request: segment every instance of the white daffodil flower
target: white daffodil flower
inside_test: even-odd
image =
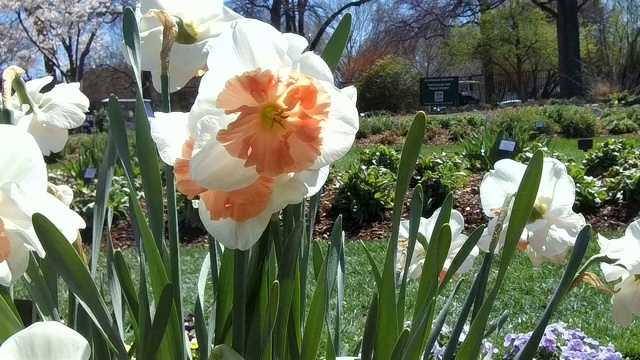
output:
[[[160,55],[163,39],[163,26],[157,18],[151,17],[141,17],[151,10],[164,10],[176,21],[178,28],[178,33],[176,41],[172,46],[169,67],[169,91],[173,92],[179,90],[205,66],[208,52],[207,44],[210,39],[214,38],[234,20],[242,17],[224,6],[222,0],[142,0],[140,4],[140,16],[139,25],[142,66],[142,70],[151,70],[154,88],[161,93],[161,62]]]
[[[26,130],[35,138],[43,155],[48,155],[52,152],[60,152],[64,147],[68,138],[68,130],[81,126],[85,120],[85,114],[89,108],[89,100],[80,90],[80,83],[57,84],[49,92],[41,93],[42,88],[51,83],[54,78],[47,76],[42,78],[25,82],[25,91],[33,103],[33,108],[26,104],[21,104],[16,94],[12,100],[12,107],[17,126]]]
[[[627,273],[634,274],[640,274],[640,220],[636,220],[629,225],[621,238],[609,240],[598,233],[598,243],[601,249],[600,253],[608,256],[609,258],[617,260],[614,264],[601,263],[601,267],[607,281],[612,281],[621,277]]]
[[[452,241],[442,270],[439,277],[441,281],[451,265],[453,260],[467,239],[467,236],[461,233],[464,227],[464,220],[461,214],[456,210],[452,210],[450,221],[447,223],[450,225],[452,234]],[[408,273],[408,278],[420,279],[426,256],[426,251],[421,243],[417,240],[409,266]],[[407,245],[407,241],[409,234],[409,220],[401,221],[399,233],[399,245],[401,248],[398,254],[397,266],[399,271],[402,271],[406,265]],[[428,243],[432,234],[441,209],[439,208],[434,212],[430,218],[421,218],[418,232],[424,236]],[[475,259],[479,252],[478,248],[475,245],[470,254],[456,272],[456,274],[461,274],[469,271],[473,265]]]
[[[598,243],[601,249],[599,253],[617,261],[612,264],[600,263],[600,266],[606,280],[610,282],[620,279],[623,280],[614,286],[615,293],[612,296],[612,315],[615,322],[623,326],[628,326],[631,322],[633,315],[640,316],[640,220],[636,220],[629,225],[621,238],[610,240],[599,234],[598,237]]]
[[[71,242],[76,241],[78,229],[85,228],[85,222],[78,214],[68,208],[66,204],[47,192],[48,187],[46,166],[41,153],[35,140],[30,134],[19,128],[11,125],[0,125],[0,185],[0,285],[8,286],[17,281],[27,268],[30,250],[34,251],[41,257],[45,257],[45,252],[33,228],[31,218],[34,213],[40,213],[47,217],[66,237]]]
[[[358,126],[358,113],[355,106],[355,89],[339,90],[334,86],[331,71],[321,58],[310,52],[303,52],[307,42],[302,37],[282,34],[269,25],[255,20],[239,19],[210,43],[212,49],[207,60],[209,70],[202,79],[198,96],[186,122],[183,115],[169,114],[181,124],[160,117],[151,121],[152,133],[163,159],[174,165],[178,190],[190,198],[199,196],[199,211],[205,227],[216,239],[229,248],[248,249],[256,242],[266,227],[272,214],[317,192],[326,181],[329,164],[344,155],[352,145]]]
[[[0,347],[0,359],[7,360],[89,360],[91,353],[91,348],[88,341],[79,333],[59,322],[53,321],[47,321],[45,322],[37,322],[9,337]]]
[[[615,293],[612,296],[612,317],[616,323],[622,326],[630,326],[633,316],[633,315],[640,316],[640,275],[626,275],[621,282],[615,285],[614,288]]]
[[[574,244],[575,238],[580,230],[586,223],[583,215],[574,213],[572,209],[575,199],[575,183],[569,175],[563,163],[555,159],[545,157],[539,188],[531,215],[520,241],[527,242],[519,248],[525,248],[534,266],[539,265],[543,259],[556,263],[563,263],[567,252]],[[516,193],[527,165],[508,159],[504,159],[495,163],[494,169],[484,175],[480,188],[481,203],[486,215],[493,218],[498,216],[497,209],[501,208],[507,195]],[[486,238],[478,243],[483,252],[488,248]],[[499,247],[504,243],[504,236],[500,236],[501,243]],[[486,229],[489,236],[493,233]]]

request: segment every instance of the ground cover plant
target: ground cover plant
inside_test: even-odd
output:
[[[59,163],[57,181],[87,180],[90,165],[97,170],[93,197],[90,218],[84,218],[71,208],[70,186],[50,185],[44,156],[63,150],[68,127],[77,127],[88,103],[75,84],[55,85],[50,92],[39,92],[49,79],[24,82],[22,70],[14,66],[2,75],[8,87],[0,117],[0,195],[0,358],[49,356],[54,358],[181,359],[336,359],[349,355],[363,359],[471,358],[498,356],[500,340],[517,338],[517,349],[502,349],[509,356],[528,360],[539,354],[540,341],[549,341],[548,327],[555,319],[574,324],[593,315],[629,327],[637,314],[640,235],[640,221],[628,221],[624,234],[596,234],[576,207],[576,187],[568,166],[554,157],[531,127],[531,116],[521,123],[513,113],[494,113],[496,121],[486,125],[479,114],[429,118],[421,111],[407,121],[385,115],[369,124],[387,142],[405,136],[397,148],[377,146],[348,153],[360,127],[355,88],[335,88],[333,75],[349,35],[350,16],[343,17],[321,56],[306,51],[306,39],[286,35],[258,20],[241,19],[220,4],[212,15],[223,29],[201,44],[188,21],[176,21],[167,10],[150,10],[146,1],[139,10],[160,23],[137,18],[130,7],[123,14],[124,51],[136,77],[135,129],[130,139],[118,100],[111,95],[107,109],[109,130],[100,150],[95,140],[89,152]],[[633,166],[617,165],[637,155],[626,141],[609,141],[586,155],[582,164],[603,173],[618,181],[602,184],[622,194],[613,198],[624,205],[635,200],[637,181]],[[595,135],[595,115],[581,107],[560,105],[547,110],[560,135],[570,137]],[[428,125],[456,130],[454,138],[475,136],[464,126],[483,128],[482,138],[459,154],[436,154],[423,147]],[[206,248],[186,249],[180,246],[179,203],[191,204],[207,233]],[[376,221],[388,224],[380,245],[360,242],[347,262],[347,226],[350,219],[365,227]],[[183,85],[207,64],[196,102],[190,113],[170,112],[169,94]],[[148,118],[142,97],[141,69],[161,73],[152,80],[163,96],[163,110]],[[115,247],[111,232],[114,210],[122,206],[122,214],[132,227],[128,251]],[[331,217],[327,241],[315,241],[319,212]],[[633,343],[597,349],[611,356],[634,355]],[[479,200],[461,208],[455,194],[474,189]],[[349,267],[366,262],[367,275],[346,280]],[[37,321],[25,315],[17,294],[34,303]],[[79,231],[91,221],[90,248],[84,249]],[[193,56],[186,64],[166,51],[173,46]],[[328,170],[342,156],[354,160],[345,171]],[[511,138],[520,145],[507,154],[495,144]],[[337,212],[326,211],[322,196],[334,195]],[[606,335],[594,330],[601,342],[618,335],[608,326]],[[35,126],[46,127],[51,137],[42,136]],[[469,222],[468,210],[480,215]],[[530,331],[526,337],[511,334]]]

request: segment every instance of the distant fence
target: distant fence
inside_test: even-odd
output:
[[[524,73],[524,86],[526,93],[526,99],[546,99],[558,91],[559,78],[556,70],[547,70],[545,71],[529,71]],[[495,84],[495,95],[498,101],[516,100],[519,99],[518,90],[514,80],[511,79],[507,74],[501,73],[494,74]]]

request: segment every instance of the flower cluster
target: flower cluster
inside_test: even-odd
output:
[[[196,338],[195,321],[195,317],[193,313],[189,313],[183,321],[185,334],[189,342],[189,346],[191,350],[191,359],[198,360],[198,343]]]
[[[565,360],[598,359],[603,360],[622,360],[622,355],[615,351],[615,347],[611,344],[604,346],[600,346],[599,342],[589,337],[579,329],[567,329],[566,323],[558,322],[547,326],[538,348],[539,359],[546,359],[559,358]],[[511,359],[520,351],[529,340],[532,333],[528,333],[510,334],[505,337],[504,346],[509,348],[509,350],[503,359]]]

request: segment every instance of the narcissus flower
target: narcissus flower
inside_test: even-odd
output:
[[[21,104],[17,96],[13,97],[12,103],[16,125],[28,131],[36,140],[43,155],[48,155],[52,152],[60,152],[64,147],[68,138],[68,129],[76,128],[82,125],[85,119],[85,113],[89,108],[89,99],[81,92],[79,83],[56,84],[49,92],[40,93],[43,87],[51,83],[54,78],[47,76],[42,78],[26,82],[25,89],[34,106],[32,108],[26,104]]]
[[[453,260],[467,239],[467,236],[461,233],[464,227],[464,220],[461,214],[456,210],[452,210],[450,221],[447,223],[451,226],[452,240],[447,257],[439,277],[441,281],[451,265]],[[422,274],[426,253],[425,249],[421,243],[417,240],[411,260],[409,264],[408,277],[419,280]],[[403,270],[406,265],[407,247],[407,241],[409,234],[409,221],[402,221],[400,226],[399,237],[399,249],[397,266],[399,271]],[[441,209],[437,209],[429,219],[421,218],[420,225],[418,232],[424,236],[427,242],[429,242]],[[461,274],[469,271],[473,265],[474,260],[479,252],[478,248],[474,246],[470,254],[456,272],[456,274]]]
[[[165,10],[177,24],[178,30],[176,41],[172,46],[169,68],[169,91],[173,92],[179,90],[205,66],[208,52],[207,44],[208,40],[214,38],[232,21],[242,17],[223,5],[223,0],[142,0],[140,7],[141,15],[145,15],[151,10]],[[160,55],[163,39],[163,26],[157,18],[151,17],[142,17],[139,21],[139,28],[141,45],[142,70],[152,71],[153,84],[157,91],[161,93],[161,62]]]
[[[66,204],[47,192],[47,177],[46,166],[37,144],[31,135],[20,128],[10,125],[0,125],[0,185],[0,285],[8,286],[18,280],[27,268],[29,256],[29,250],[33,250],[41,257],[45,257],[45,252],[32,226],[31,216],[37,212],[42,214],[55,224],[70,242],[76,241],[78,229],[85,227],[85,221],[77,214],[68,208]]]
[[[580,230],[586,223],[583,215],[574,213],[572,209],[575,199],[575,185],[573,180],[568,174],[565,166],[560,161],[550,158],[544,158],[542,174],[539,188],[530,218],[521,238],[522,244],[518,247],[526,249],[528,255],[535,267],[545,259],[555,263],[563,263],[568,251],[574,244],[575,238]],[[495,163],[495,169],[485,174],[480,187],[481,202],[486,215],[493,218],[497,217],[507,195],[516,193],[527,165],[508,159],[504,159]],[[483,251],[488,251],[489,240],[493,232],[487,231],[486,235],[481,240],[478,245]],[[499,239],[504,243],[504,234]],[[494,227],[497,219],[492,219]]]
[[[199,196],[199,211],[207,230],[219,241],[229,248],[247,249],[256,242],[264,230],[272,214],[317,192],[326,180],[329,164],[344,155],[353,143],[358,124],[354,89],[339,90],[333,84],[333,78],[327,65],[315,54],[303,51],[307,41],[298,36],[281,34],[272,27],[256,20],[240,19],[211,43],[211,52],[208,59],[209,70],[202,79],[198,97],[186,121],[183,116],[173,115],[181,124],[171,120],[154,119],[151,123],[153,135],[163,159],[174,166],[178,190],[189,197]],[[177,152],[176,140],[180,143],[181,152]]]
[[[615,293],[612,296],[612,315],[615,322],[623,326],[628,326],[631,322],[633,315],[640,316],[640,220],[637,220],[629,225],[623,237],[610,240],[599,234],[598,242],[601,248],[600,253],[606,255],[611,259],[618,260],[613,264],[600,263],[600,265],[603,273],[607,281],[614,281],[619,279],[623,280],[614,286]]]
[[[91,348],[87,340],[80,334],[74,330],[56,321],[47,321],[45,322],[37,322],[9,337],[0,347],[0,358],[6,360],[17,360],[21,359],[40,360],[86,360],[90,358],[91,352]]]

